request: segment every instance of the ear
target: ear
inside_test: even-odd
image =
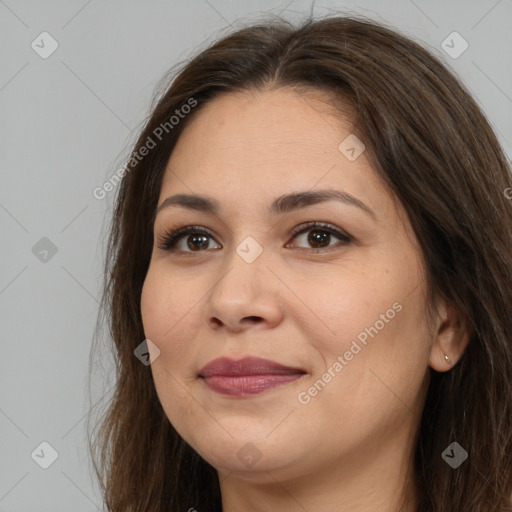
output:
[[[449,304],[445,301],[441,301],[441,305],[438,309],[439,314],[434,335],[429,362],[430,367],[439,372],[445,372],[454,367],[462,356],[469,342],[471,333],[461,313],[457,311],[453,305]],[[446,359],[445,354],[450,359]]]

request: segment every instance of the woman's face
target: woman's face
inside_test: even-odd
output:
[[[158,203],[180,194],[157,213],[154,227],[155,245],[143,289],[141,306],[145,335],[161,352],[150,366],[158,395],[166,415],[182,437],[222,474],[232,473],[251,481],[270,481],[269,471],[276,480],[348,471],[356,464],[410,457],[412,439],[423,405],[432,340],[425,318],[425,280],[417,241],[407,218],[369,165],[362,143],[351,134],[350,123],[332,115],[319,93],[298,94],[289,88],[259,93],[228,93],[208,103],[181,135],[166,169]],[[163,248],[166,233],[186,225],[195,227]],[[245,358],[261,358],[265,360],[236,363]],[[203,370],[207,364],[219,358],[226,359]],[[185,197],[206,196],[210,202]]]

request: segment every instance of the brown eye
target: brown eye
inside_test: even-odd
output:
[[[207,249],[209,244],[209,237],[205,235],[201,234],[193,234],[186,237],[187,245],[192,251],[198,251],[202,249]]]
[[[331,234],[326,231],[322,230],[309,230],[308,242],[315,248],[322,248],[329,245]]]
[[[211,249],[210,244],[214,240],[211,234],[204,229],[198,226],[185,226],[185,227],[166,233],[161,237],[159,239],[159,248],[172,253],[181,253],[185,254],[198,253]],[[222,248],[218,243],[216,248]]]
[[[298,240],[302,243],[309,245],[309,247],[301,247],[295,242],[291,243],[293,247],[298,247],[306,249],[317,250],[326,248],[346,245],[352,242],[352,238],[348,235],[336,229],[328,224],[323,224],[316,222],[311,222],[305,225],[302,225],[296,228],[294,236],[294,240]],[[337,244],[332,244],[333,240],[333,237],[341,241]]]

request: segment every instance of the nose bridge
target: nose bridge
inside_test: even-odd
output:
[[[225,268],[227,272],[223,273],[223,277],[216,288],[231,288],[241,294],[247,293],[252,294],[257,293],[258,289],[264,285],[264,274],[269,271],[266,267],[268,260],[268,252],[264,250],[262,245],[257,242],[255,238],[248,236],[242,240],[239,244],[233,247],[225,261]]]
[[[275,285],[273,276],[267,267],[269,254],[253,237],[246,237],[225,256],[218,280],[209,294],[206,312],[209,320],[213,318],[236,329],[242,319],[248,317],[260,317],[273,323],[277,319],[279,306],[276,300],[276,294],[271,291]]]

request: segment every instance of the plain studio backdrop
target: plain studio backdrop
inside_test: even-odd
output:
[[[89,512],[103,509],[86,448],[86,419],[109,398],[112,383],[109,357],[97,355],[91,397],[87,390],[90,351],[100,295],[104,247],[102,227],[111,210],[115,187],[103,186],[119,168],[148,111],[154,88],[167,70],[193,54],[224,33],[237,27],[237,19],[254,20],[263,12],[272,12],[293,21],[329,14],[333,10],[341,14],[361,14],[387,23],[429,48],[459,76],[486,113],[510,159],[512,155],[512,0],[397,0],[389,1],[373,0],[317,2],[304,1],[238,0],[109,1],[91,0],[54,1],[0,0],[0,118],[0,226],[2,238],[0,258],[0,308],[2,330],[0,367],[0,512]]]

